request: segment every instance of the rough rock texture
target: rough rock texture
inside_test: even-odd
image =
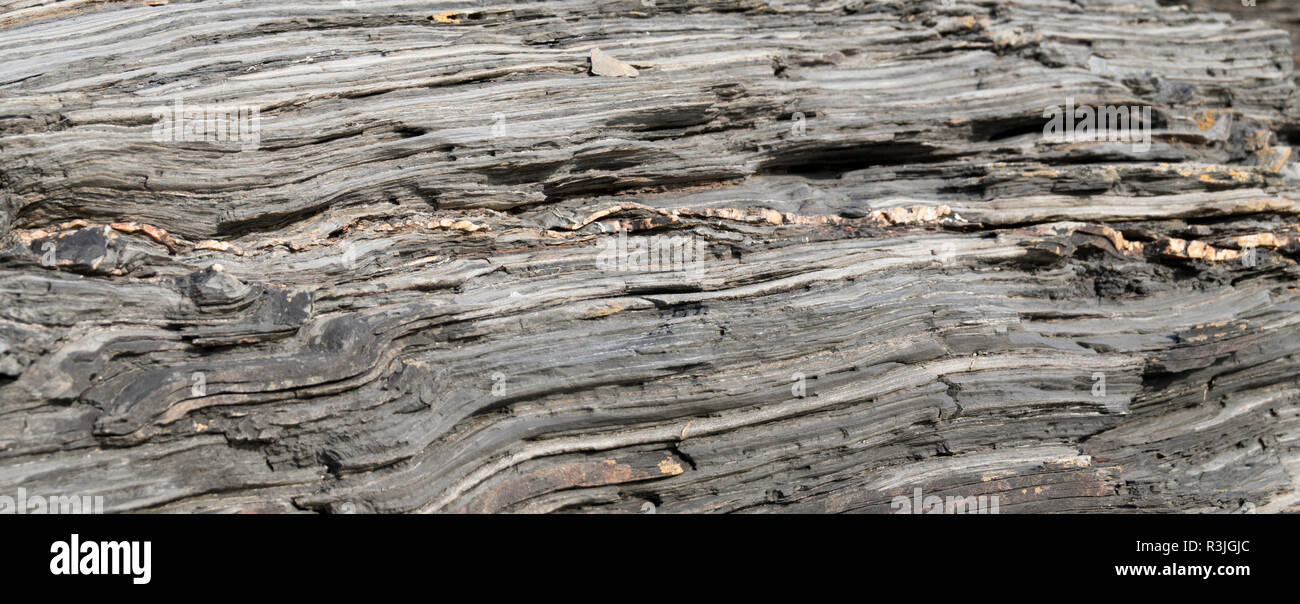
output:
[[[1207,10],[1222,11],[1230,14],[1239,20],[1259,20],[1270,26],[1284,28],[1290,31],[1293,42],[1300,42],[1300,4],[1290,0],[1189,0],[1185,2],[1174,2],[1170,0],[1162,0],[1162,4],[1167,5],[1184,4],[1198,11]]]
[[[585,0],[488,5],[474,2],[7,2],[0,5],[0,493],[104,495],[108,511],[383,512],[439,511],[889,512],[895,495],[998,495],[1001,511],[1295,511],[1300,504],[1300,224],[1291,143],[1300,136],[1291,40],[1278,26],[1150,0],[885,1]],[[1148,152],[1122,142],[1054,142],[1043,137],[1044,109],[1066,104],[1150,106],[1155,124]],[[160,139],[155,126],[179,98],[188,106],[256,107],[261,123],[256,145]],[[622,229],[634,245],[662,235],[702,242],[708,258],[697,271],[617,271],[600,257]],[[636,78],[591,74],[593,48],[638,70]]]

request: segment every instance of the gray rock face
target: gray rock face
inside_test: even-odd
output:
[[[1271,24],[1146,0],[974,2],[844,0],[781,6],[750,0],[657,3],[568,1],[430,10],[427,3],[90,3],[0,10],[0,494],[104,495],[108,511],[373,512],[892,512],[912,494],[996,498],[1000,513],[1089,511],[1282,512],[1300,507],[1300,224],[1292,146],[1299,114],[1291,39]]]

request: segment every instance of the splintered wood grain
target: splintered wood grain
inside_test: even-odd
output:
[[[897,497],[997,496],[1000,512],[1294,512],[1300,504],[1300,223],[1291,147],[1300,117],[1287,10],[1259,1],[1261,20],[1147,0],[761,2],[756,0],[551,2],[170,2],[0,2],[0,493],[103,495],[108,511],[331,512],[894,512]],[[1111,141],[1057,143],[1044,137],[1045,109],[1070,104],[1150,107],[1150,150]],[[177,106],[257,110],[256,141],[167,140],[157,126]],[[688,270],[635,270],[626,250],[672,238],[702,252]]]

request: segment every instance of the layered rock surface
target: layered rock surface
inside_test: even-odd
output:
[[[0,3],[0,493],[104,495],[109,511],[376,512],[888,512],[896,495],[998,495],[1001,513],[1090,511],[1279,512],[1300,507],[1300,225],[1292,150],[1300,114],[1289,34],[1269,23],[1152,1],[809,2],[622,0],[501,4],[361,1],[349,2]],[[1045,109],[1067,105],[1151,108],[1150,149],[1122,141],[1054,141],[1044,137]],[[158,131],[179,102],[190,109],[256,109],[256,136],[210,141]],[[703,256],[637,271],[636,246],[686,241]],[[636,78],[600,75],[592,53],[634,69]]]

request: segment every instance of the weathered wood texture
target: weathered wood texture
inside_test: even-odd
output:
[[[1289,146],[1300,134],[1291,40],[1278,26],[1149,0],[845,1],[777,5],[756,0],[590,0],[492,5],[466,2],[34,2],[0,1],[0,491],[105,496],[109,511],[597,511],[796,512],[890,511],[894,495],[999,495],[1001,511],[1294,511],[1300,504],[1300,315],[1297,177]],[[1155,123],[1149,152],[1118,142],[1051,142],[1043,137],[1044,109],[1066,104],[1151,106]],[[175,103],[258,107],[262,123],[257,148],[157,139],[155,110]],[[705,240],[709,259],[702,272],[620,272],[600,267],[597,255],[622,227],[633,241],[664,234]],[[589,74],[594,47],[636,69],[636,78]]]

